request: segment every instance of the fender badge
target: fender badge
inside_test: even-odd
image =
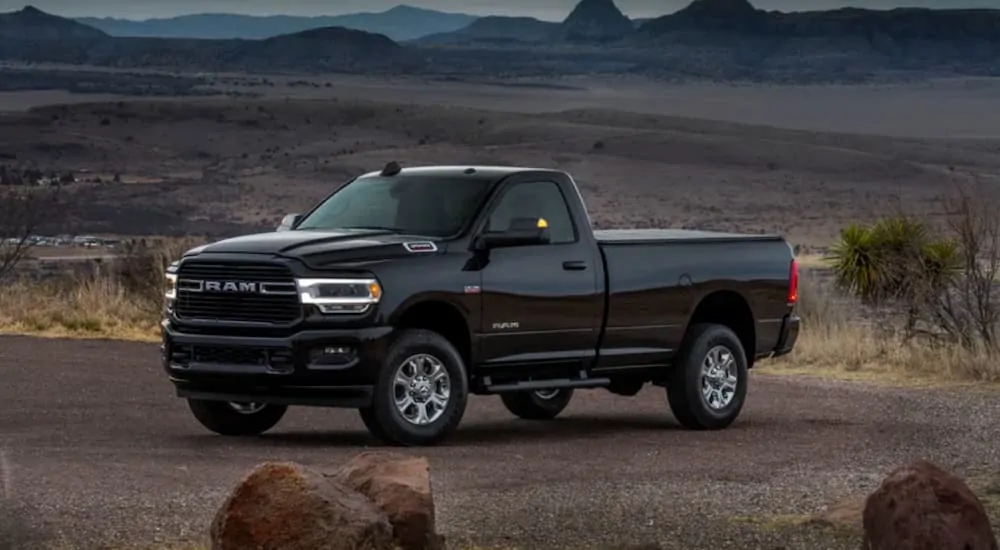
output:
[[[424,253],[435,252],[438,250],[435,243],[428,241],[422,242],[411,242],[403,243],[404,248],[411,253]]]

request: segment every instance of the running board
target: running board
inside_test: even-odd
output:
[[[587,388],[597,388],[609,386],[611,382],[609,378],[588,378],[584,377],[572,379],[569,378],[527,381],[503,384],[492,384],[490,377],[483,378],[486,393],[491,394],[509,392],[556,389]]]

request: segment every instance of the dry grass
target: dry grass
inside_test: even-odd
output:
[[[967,382],[986,380],[992,382],[1000,380],[1000,365],[984,350],[972,350],[954,346],[936,346],[915,342],[905,342],[891,330],[894,320],[887,314],[883,320],[866,321],[829,293],[820,291],[806,270],[800,280],[800,311],[803,321],[800,337],[792,354],[768,364],[762,371],[795,374],[833,375],[840,378],[863,379],[875,378],[909,384],[917,384],[936,381]]]
[[[154,341],[158,335],[158,319],[150,304],[135,297],[114,280],[94,278],[75,285],[62,282],[32,284],[27,282],[19,282],[0,289],[0,326],[5,333],[65,337],[102,338],[147,341]]]
[[[158,338],[165,269],[169,262],[180,257],[182,252],[202,242],[194,239],[161,239],[146,243],[133,243],[124,249],[120,260],[91,273],[41,282],[23,278],[11,284],[0,287],[0,332],[55,337],[100,338],[155,342]]]

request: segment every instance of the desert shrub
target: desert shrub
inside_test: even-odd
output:
[[[853,293],[868,305],[879,306],[895,301],[912,299],[919,293],[942,291],[957,274],[959,247],[955,241],[933,234],[923,222],[901,216],[879,220],[870,225],[852,224],[841,231],[838,242],[831,248],[830,255],[833,261],[833,269],[838,286]]]
[[[22,279],[0,286],[0,326],[3,330],[24,333],[45,333],[59,335],[93,336],[147,340],[157,336],[159,319],[162,312],[166,267],[186,250],[201,243],[200,239],[178,239],[140,240],[125,243],[116,259],[108,263],[93,263],[90,270],[51,277],[44,280]]]
[[[0,185],[0,281],[10,276],[18,265],[28,254],[32,246],[31,236],[35,234],[48,222],[53,221],[50,214],[60,203],[60,185],[44,187],[13,185]],[[0,179],[4,176],[0,167]]]
[[[934,229],[928,223],[902,215],[884,218],[869,225],[854,224],[844,229],[830,254],[837,285],[875,308],[895,307],[903,322],[902,330],[905,339],[919,338],[937,344],[956,344],[966,348],[997,350],[996,329],[1000,314],[995,294],[997,277],[1000,272],[1000,214],[986,196],[973,196],[961,190],[953,197],[942,199],[944,227]]]
[[[121,248],[118,257],[114,261],[112,270],[113,282],[119,284],[122,291],[134,298],[138,304],[158,312],[162,304],[166,268],[170,263],[180,258],[185,251],[204,243],[201,239],[185,238],[183,239],[166,239],[152,240],[142,239],[126,241]]]
[[[822,330],[828,327],[838,327],[851,322],[851,313],[848,307],[836,300],[837,296],[828,290],[823,288],[818,277],[811,270],[801,270],[800,274],[798,290],[797,312],[802,321],[804,331]]]

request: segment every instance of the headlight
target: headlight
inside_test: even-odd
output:
[[[166,279],[166,286],[165,295],[166,299],[171,300],[176,299],[177,283],[177,275],[174,273],[168,273],[165,275]]]
[[[377,280],[373,279],[297,279],[296,283],[302,304],[314,305],[323,313],[361,313],[366,311],[374,304],[378,303],[382,294],[382,290]]]

